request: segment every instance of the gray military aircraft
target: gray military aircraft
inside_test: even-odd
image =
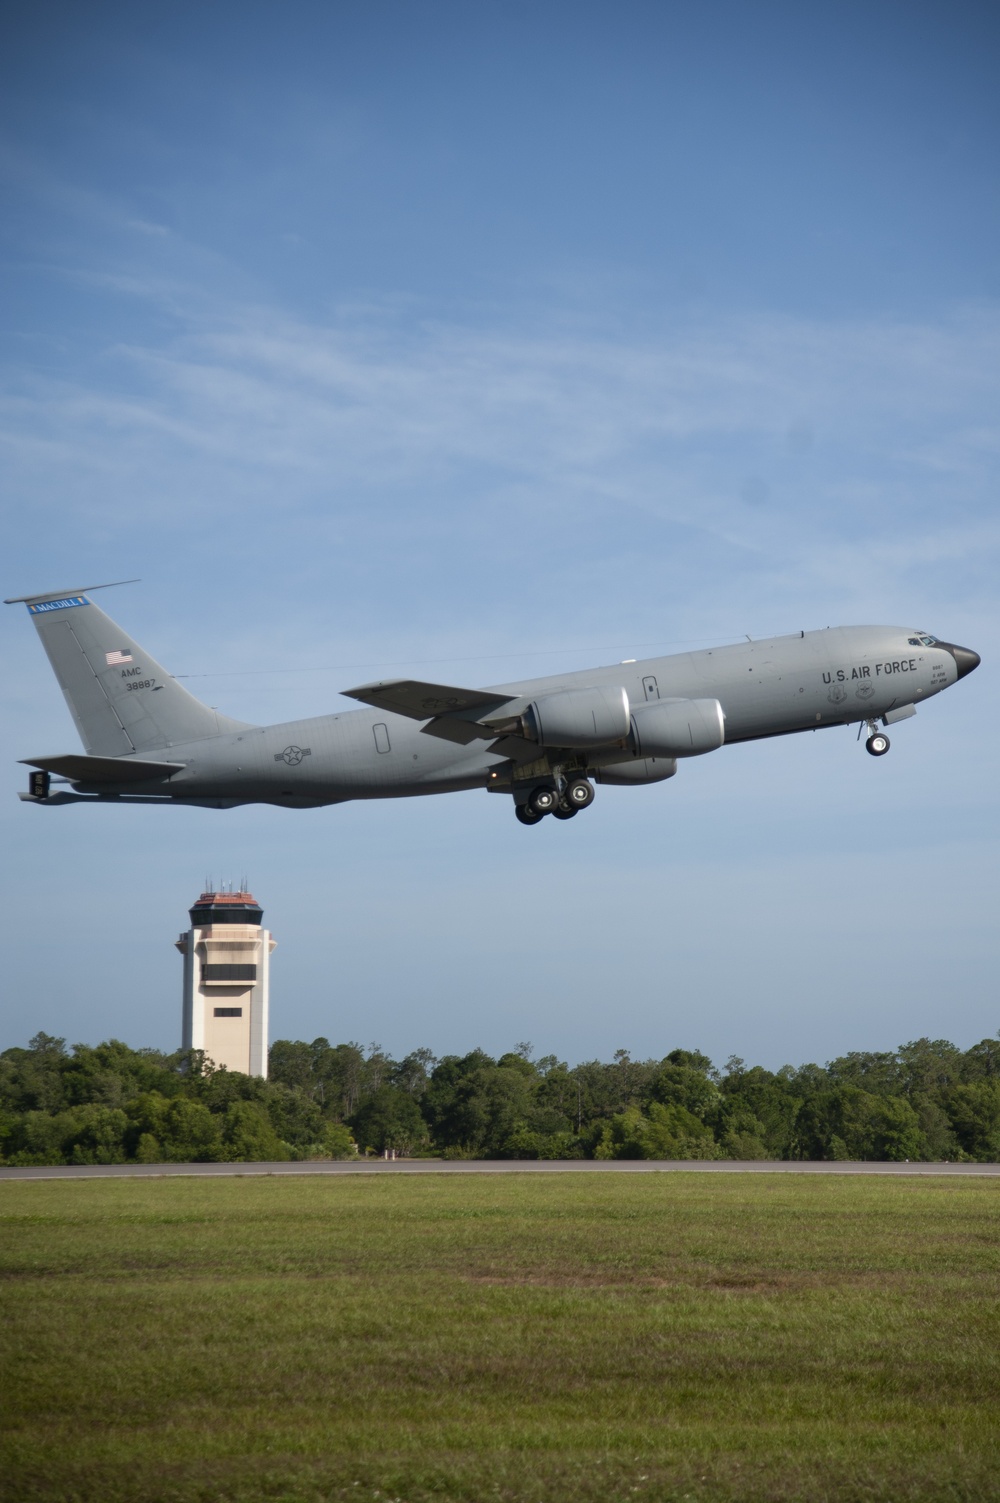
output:
[[[979,666],[979,654],[911,628],[884,626],[830,628],[483,688],[466,688],[407,679],[379,680],[343,692],[368,708],[268,726],[246,725],[199,702],[87,597],[93,586],[7,600],[27,605],[75,721],[86,752],[23,759],[32,770],[24,800],[47,806],[72,802],[184,804],[222,809],[257,802],[305,809],[356,799],[410,796],[482,788],[511,795],[517,818],[524,824],[571,817],[594,801],[594,783],[629,786],[659,782],[676,774],[678,760],[715,751],[724,745],[852,723],[868,730],[866,748],[874,757],[887,753],[890,741],[878,725],[890,726]]]

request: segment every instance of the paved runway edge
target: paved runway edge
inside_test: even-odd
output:
[[[699,1161],[466,1160],[456,1161],[416,1160],[364,1160],[352,1161],[126,1164],[85,1166],[0,1166],[0,1181],[157,1177],[222,1177],[459,1174],[666,1173],[729,1173],[752,1174],[1000,1177],[1000,1163],[903,1162]]]

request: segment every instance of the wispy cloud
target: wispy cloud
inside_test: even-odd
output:
[[[158,237],[167,236],[170,232],[168,228],[161,224],[143,220],[135,219],[127,221],[127,227],[143,235]]]
[[[275,559],[291,544],[288,528],[308,526],[313,551],[354,545],[379,524],[390,529],[385,568],[405,575],[407,549],[430,550],[472,579],[511,567],[558,612],[559,592],[715,600],[742,598],[753,606],[748,624],[778,628],[780,603],[855,602],[910,594],[936,571],[936,591],[973,595],[998,544],[994,502],[999,431],[1000,309],[959,308],[925,322],[798,319],[779,314],[687,318],[637,332],[586,321],[563,307],[544,317],[515,309],[430,320],[413,301],[339,309],[324,321],[307,322],[274,305],[215,295],[168,263],[151,274],[120,265],[97,273],[109,296],[147,311],[127,340],[109,340],[77,376],[52,377],[41,367],[9,373],[0,405],[0,440],[21,495],[55,525],[74,528],[83,517],[111,530],[141,505],[151,538],[234,510],[244,527],[286,525],[286,535],[272,534]],[[713,634],[712,620],[697,608],[671,620],[674,632]],[[545,537],[525,553],[523,539]]]
[[[820,490],[839,486],[849,504],[850,486],[868,476],[975,482],[1000,448],[996,372],[1000,365],[1000,317],[994,309],[957,314],[934,325],[854,324],[846,327],[774,317],[664,328],[641,339],[538,330],[438,323],[387,328],[385,318],[308,327],[268,308],[234,306],[189,312],[187,331],[174,338],[108,348],[80,388],[39,378],[6,398],[7,439],[15,449],[24,433],[57,432],[88,461],[101,428],[129,437],[160,431],[190,448],[277,470],[323,474],[373,486],[461,474],[476,466],[496,478],[651,505],[675,492],[675,476],[695,466],[712,488],[726,487],[730,504],[740,502],[746,473],[762,474],[764,500],[780,504],[782,486],[797,466],[808,468]],[[164,293],[119,282],[118,291]]]

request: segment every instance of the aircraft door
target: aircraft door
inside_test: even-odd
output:
[[[656,676],[645,676],[642,681],[646,701],[659,700],[659,691]]]

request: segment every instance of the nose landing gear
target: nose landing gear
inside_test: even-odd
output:
[[[866,749],[870,755],[878,757],[885,755],[890,748],[890,741],[886,733],[878,731],[875,720],[869,720],[867,723],[869,735],[865,743]]]

